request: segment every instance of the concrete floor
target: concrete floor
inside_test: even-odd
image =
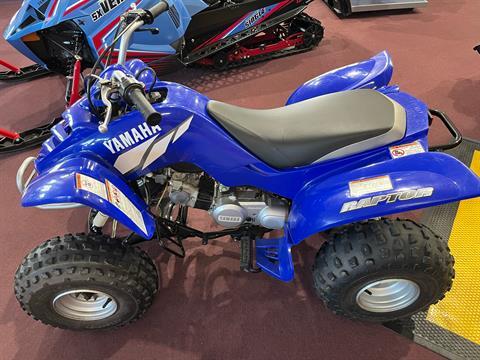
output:
[[[196,242],[188,242],[188,255],[184,262],[161,253],[153,244],[147,246],[162,272],[162,288],[152,308],[143,320],[116,332],[76,333],[48,328],[32,320],[20,310],[13,295],[12,277],[23,256],[33,247],[52,236],[84,229],[85,211],[48,212],[20,207],[20,200],[15,187],[15,173],[26,153],[2,158],[0,162],[0,186],[3,198],[0,204],[2,231],[0,238],[2,259],[0,265],[0,359],[104,359],[346,359],[433,359],[439,357],[381,326],[349,321],[331,314],[317,300],[311,289],[310,266],[322,239],[313,237],[295,249],[296,279],[290,284],[279,283],[263,274],[251,275],[238,272],[238,248],[227,241],[220,240],[207,247],[196,246]],[[184,83],[216,99],[240,105],[260,108],[279,106],[299,84],[327,70],[367,58],[384,49],[389,49],[396,66],[394,81],[407,91],[449,114],[466,136],[480,138],[477,114],[480,109],[478,94],[480,87],[480,57],[471,50],[480,38],[477,25],[480,3],[476,0],[432,0],[427,8],[418,11],[377,16],[371,15],[340,20],[319,0],[315,0],[309,7],[309,13],[322,21],[326,28],[326,39],[315,51],[221,74],[195,69],[182,70],[166,78]],[[1,125],[18,131],[39,124],[62,112],[64,83],[61,78],[54,77],[15,86],[0,85]],[[3,0],[0,4],[0,27],[4,27],[20,4],[19,0]],[[24,64],[29,63],[0,41],[0,57]],[[194,216],[191,224],[207,228],[213,225],[204,217]],[[437,139],[442,139],[441,131],[434,131]]]

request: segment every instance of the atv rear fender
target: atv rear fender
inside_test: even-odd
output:
[[[336,176],[314,180],[306,185],[294,198],[287,224],[289,240],[292,244],[297,244],[313,234],[346,224],[383,216],[447,203],[480,196],[480,178],[461,162],[448,154],[427,152],[390,160],[369,166],[362,167]],[[390,190],[384,185],[378,185],[377,189],[384,188],[378,192],[370,181],[361,182],[378,177],[384,182],[388,178],[391,184]]]
[[[308,81],[298,88],[290,97],[287,102],[288,105],[326,94],[355,89],[377,89],[388,85],[393,75],[393,67],[391,59],[388,52],[384,51],[368,60],[343,67],[326,73]]]
[[[359,168],[336,176],[319,178],[308,183],[294,198],[284,235],[276,239],[262,239],[256,241],[256,264],[267,274],[284,281],[291,281],[294,277],[294,269],[291,248],[311,235],[339,226],[369,219],[413,210],[480,196],[480,178],[458,160],[446,154],[429,152],[413,155]],[[384,191],[376,191],[374,186],[368,186],[368,180],[379,179],[382,184],[376,186],[384,187]],[[364,194],[357,194],[363,188],[357,184],[363,180],[367,180]],[[390,190],[386,190],[385,181],[386,177],[392,186]],[[356,194],[352,194],[350,189],[355,189]],[[351,187],[353,181],[356,186]]]
[[[147,205],[130,187],[114,169],[110,169],[94,159],[83,157],[75,157],[64,161],[36,177],[26,188],[22,197],[22,205],[26,207],[47,207],[44,205],[78,203],[95,209],[112,218],[117,220],[136,233],[147,239],[152,238],[155,230],[155,220],[148,211]]]

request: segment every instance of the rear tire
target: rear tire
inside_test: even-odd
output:
[[[442,299],[451,288],[454,275],[454,260],[449,251],[448,244],[427,227],[408,220],[398,220],[382,219],[347,225],[332,233],[317,254],[313,270],[314,286],[318,295],[333,312],[350,318],[376,322],[385,322],[406,317],[423,310]]]
[[[24,258],[15,275],[15,294],[22,308],[35,319],[52,326],[66,329],[77,330],[109,329],[123,326],[140,318],[151,305],[158,288],[158,274],[154,263],[146,253],[138,248],[123,246],[120,240],[94,234],[79,234],[53,238],[36,248]]]

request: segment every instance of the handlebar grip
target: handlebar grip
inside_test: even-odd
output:
[[[163,13],[169,9],[169,4],[165,1],[161,0],[163,1],[161,1],[146,11],[150,16],[152,20],[152,24],[153,22],[153,20]]]
[[[143,91],[140,87],[135,86],[131,86],[125,90],[124,98],[130,103],[136,106],[136,107],[140,112],[149,126],[156,126],[160,124],[162,117],[160,113],[155,110],[151,104],[147,99]]]

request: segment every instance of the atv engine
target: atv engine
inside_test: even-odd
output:
[[[236,228],[247,223],[270,229],[283,229],[288,213],[288,203],[281,199],[271,196],[256,189],[245,187],[230,188],[222,185],[203,173],[182,173],[171,169],[169,179],[169,198],[172,203],[207,210],[219,225],[226,228]]]
[[[282,200],[270,197],[266,194],[254,189],[244,187],[240,188],[227,188],[219,185],[217,194],[210,212],[212,216],[218,224],[226,228],[234,228],[246,223],[250,223],[270,229],[283,229],[288,213],[288,205]]]

